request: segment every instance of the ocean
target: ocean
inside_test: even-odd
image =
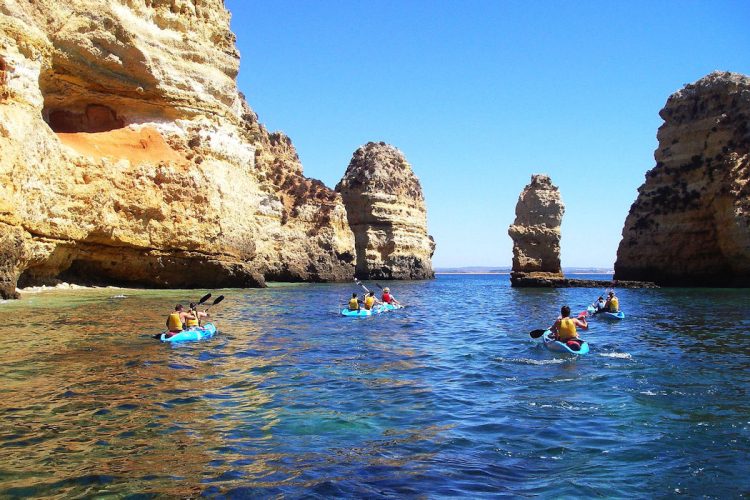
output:
[[[353,292],[363,292],[355,284],[275,284],[266,289],[172,291],[92,289],[25,294],[23,300],[0,303],[5,319],[0,331],[4,343],[0,377],[0,497],[258,497],[489,497],[506,496],[651,498],[680,496],[725,498],[750,495],[750,289],[638,289],[617,291],[626,319],[617,323],[594,318],[583,335],[592,351],[581,358],[552,353],[530,338],[529,331],[550,326],[565,303],[578,312],[605,291],[596,289],[511,289],[507,275],[440,275],[433,281],[383,282],[407,308],[368,318],[343,318],[338,312]],[[227,298],[210,311],[220,333],[212,339],[178,346],[152,340],[176,302],[194,301],[209,291]]]

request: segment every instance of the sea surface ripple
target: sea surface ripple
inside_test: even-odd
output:
[[[578,359],[551,353],[530,339],[528,331],[549,326],[564,303],[578,312],[604,290],[586,289],[510,289],[507,275],[441,275],[434,281],[387,283],[407,308],[369,318],[343,318],[337,311],[356,288],[350,284],[280,285],[261,290],[223,290],[226,300],[210,310],[220,333],[210,340],[180,345],[164,345],[152,339],[176,301],[196,300],[205,291],[84,290],[27,295],[20,301],[0,304],[6,322],[0,328],[4,344],[0,376],[0,497],[161,496],[260,497],[488,497],[507,496],[651,498],[681,495],[722,498],[750,495],[750,335],[750,291],[709,289],[618,290],[626,320],[617,323],[594,319],[586,336],[592,352]]]

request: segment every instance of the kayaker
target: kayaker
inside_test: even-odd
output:
[[[190,313],[195,317],[187,319],[185,323],[185,328],[199,327],[201,322],[201,318],[207,318],[209,315],[209,313],[202,311],[197,311],[197,304],[190,302]]]
[[[381,303],[375,296],[374,292],[371,291],[366,294],[364,301],[364,307],[366,310],[370,310],[374,307],[373,306],[379,303]]]
[[[192,313],[185,311],[183,306],[181,304],[177,304],[174,311],[168,317],[166,321],[166,326],[168,330],[167,337],[168,338],[177,333],[181,332],[184,328],[185,323],[190,320],[196,318]]]
[[[581,341],[579,340],[576,327],[580,327],[587,330],[588,326],[584,315],[577,318],[570,318],[570,307],[566,305],[561,308],[561,315],[550,329],[555,335],[555,339],[566,344],[575,349],[580,349]]]
[[[382,298],[382,302],[385,303],[395,305],[400,305],[398,301],[390,294],[390,290],[389,287],[384,287],[386,288],[383,288]]]
[[[594,314],[598,313],[606,309],[606,304],[605,300],[602,295],[598,297],[598,298],[592,305],[595,310]]]
[[[605,304],[605,310],[611,313],[615,313],[619,312],[619,299],[615,296],[614,291],[609,291],[608,298]]]
[[[353,293],[351,299],[349,300],[348,307],[350,311],[359,311],[360,309],[360,304],[357,297],[357,293]]]

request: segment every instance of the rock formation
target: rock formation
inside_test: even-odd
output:
[[[557,187],[553,185],[547,175],[533,174],[530,182],[520,194],[516,207],[516,217],[508,232],[514,243],[511,282],[512,286],[554,286],[553,282],[563,279],[560,261],[560,227],[564,210],[564,206]]]
[[[692,286],[749,286],[750,276],[750,77],[738,74],[715,72],[673,94],[659,114],[665,120],[658,133],[659,146],[655,153],[656,166],[649,171],[625,222],[615,266],[615,279],[653,280],[661,285]]]
[[[229,15],[221,0],[68,0],[10,0],[0,3],[0,296],[14,296],[16,285],[37,284],[66,279],[81,283],[104,283],[169,287],[259,286],[267,279],[328,281],[350,279],[354,270],[354,240],[340,195],[305,176],[290,139],[266,131],[235,86],[239,58],[229,26]]]
[[[431,260],[435,247],[434,240],[427,233],[426,207],[420,183],[402,153],[394,147],[381,142],[377,143],[369,142],[355,152],[343,178],[335,188],[342,195],[350,225],[354,233],[356,252],[356,275],[363,279],[425,279],[434,277]]]

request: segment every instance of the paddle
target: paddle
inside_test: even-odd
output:
[[[219,304],[220,302],[224,300],[225,296],[221,295],[215,299],[212,304],[208,306],[205,312],[208,312],[209,309],[215,305]]]
[[[532,331],[528,334],[530,334],[531,338],[536,339],[542,337],[547,330],[548,329],[537,329]]]
[[[355,283],[360,286],[368,293],[371,291],[369,290],[355,277],[354,280]]]

